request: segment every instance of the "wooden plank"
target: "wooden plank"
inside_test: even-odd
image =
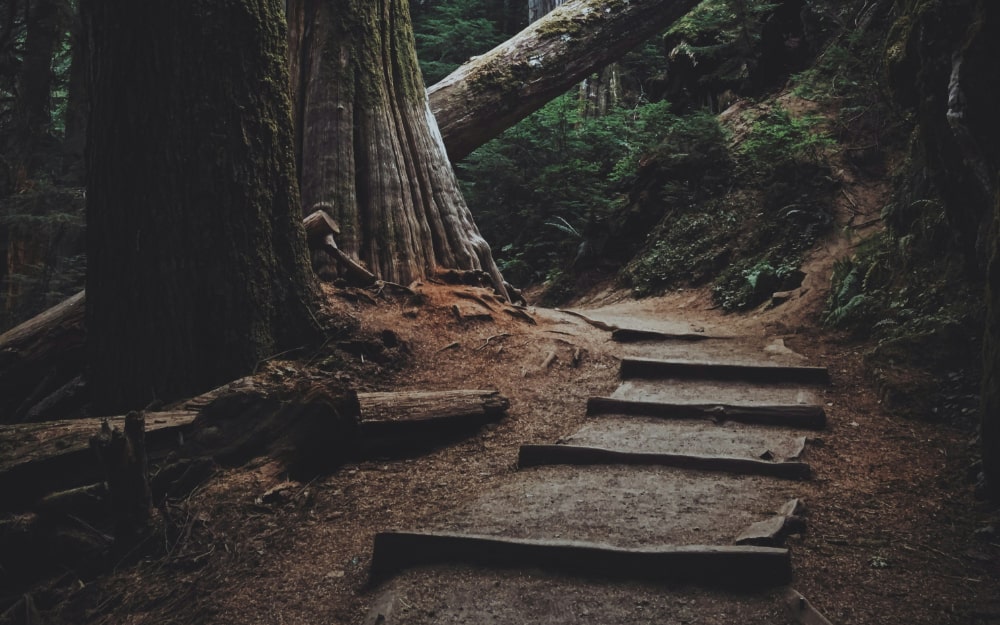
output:
[[[442,564],[460,564],[512,568],[539,568],[578,575],[595,575],[605,577],[680,582],[730,588],[762,588],[786,583],[792,578],[789,550],[779,548],[698,545],[626,548],[600,543],[560,540],[517,539],[477,535],[436,532],[380,532],[375,536],[371,573],[377,581],[409,567]]]
[[[645,341],[688,341],[693,342],[717,338],[728,338],[726,337],[715,337],[701,333],[671,333],[649,330],[626,328],[619,328],[612,331],[612,340],[617,342],[626,343]]]
[[[688,404],[627,400],[609,397],[592,397],[588,399],[587,412],[588,416],[607,414],[619,414],[681,419],[712,418],[721,421],[733,421],[752,424],[777,425],[790,427],[812,429],[823,429],[826,424],[826,416],[824,408],[819,405],[743,405],[721,404]]]
[[[696,470],[758,475],[792,479],[808,479],[811,474],[810,465],[800,462],[773,462],[739,457],[643,452],[627,452],[596,447],[569,445],[522,445],[519,452],[519,468],[558,464],[585,465],[603,464],[654,465]]]
[[[671,378],[721,380],[735,380],[759,383],[774,383],[791,382],[809,384],[827,384],[831,381],[826,367],[754,365],[631,358],[624,358],[621,364],[621,375],[622,379],[635,378]]]

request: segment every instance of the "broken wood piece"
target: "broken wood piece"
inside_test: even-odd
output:
[[[330,254],[338,261],[345,271],[346,276],[348,280],[360,286],[368,286],[377,282],[377,277],[360,263],[349,256],[337,247],[331,234],[324,240],[324,244],[319,248]]]
[[[791,516],[802,516],[806,514],[807,509],[804,502],[798,498],[793,498],[784,504],[778,511],[778,515]]]
[[[556,351],[552,349],[546,356],[541,365],[541,369],[547,369],[556,361],[558,357]]]
[[[754,523],[738,535],[734,542],[739,545],[774,546],[782,546],[789,535],[803,532],[805,528],[805,522],[802,518],[797,516],[776,515],[764,520]]]
[[[629,400],[607,397],[590,397],[587,406],[587,415],[616,414],[649,416],[653,417],[681,419],[711,418],[721,422],[730,421],[752,424],[776,425],[799,428],[820,429],[825,428],[826,418],[824,408],[819,405],[741,405],[719,404],[692,404]]]
[[[734,542],[738,545],[782,546],[788,535],[804,532],[805,528],[805,520],[802,518],[806,511],[805,505],[799,498],[792,498],[780,507],[776,515],[762,521],[753,524],[739,535]]]
[[[380,580],[409,567],[451,563],[496,567],[540,568],[578,575],[596,575],[615,578],[672,581],[730,588],[760,588],[787,583],[791,576],[790,553],[785,549],[754,547],[709,546],[692,545],[626,548],[600,543],[564,540],[523,539],[440,532],[380,532],[375,536],[371,570],[372,579]]]
[[[145,415],[138,412],[132,412],[125,416],[122,430],[110,427],[107,420],[103,421],[99,432],[90,439],[90,446],[97,454],[103,468],[110,497],[116,549],[127,549],[143,538],[150,529],[153,508],[145,440]]]
[[[828,370],[824,367],[756,365],[633,358],[624,358],[621,364],[621,375],[622,379],[633,378],[673,378],[723,380],[738,380],[760,383],[780,383],[791,382],[809,384],[828,384],[830,380]]]
[[[560,464],[575,465],[619,464],[628,465],[653,465],[695,470],[726,472],[750,475],[763,475],[791,479],[808,479],[811,474],[810,465],[799,462],[770,462],[741,457],[645,452],[629,452],[596,447],[558,444],[554,445],[521,445],[519,452],[518,467],[528,467]]]
[[[336,221],[329,216],[324,210],[320,209],[313,212],[303,219],[303,223],[310,246],[314,248],[313,241],[320,241],[328,235],[337,235],[341,234],[340,228]]]
[[[586,350],[580,347],[576,347],[573,352],[571,363],[572,367],[576,368],[581,364],[583,357],[586,352]]]
[[[788,589],[785,595],[786,606],[789,614],[802,625],[833,625],[830,621],[811,605],[811,603],[802,595],[793,589]]]
[[[446,345],[439,349],[438,349],[436,353],[440,353],[447,350],[454,349],[460,347],[460,343],[456,341]]]

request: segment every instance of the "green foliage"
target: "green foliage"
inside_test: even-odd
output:
[[[803,254],[832,224],[831,194],[835,184],[822,158],[832,142],[819,133],[817,120],[792,118],[784,109],[773,108],[752,123],[750,132],[733,150],[713,117],[705,115],[684,116],[652,156],[657,190],[656,199],[667,207],[643,251],[623,270],[622,277],[638,296],[655,294],[669,288],[713,282],[715,300],[726,310],[748,309],[766,300],[773,292],[795,288],[802,279],[797,269]],[[648,192],[638,202],[653,203]]]
[[[815,116],[792,117],[787,110],[780,107],[772,107],[769,111],[754,121],[750,133],[740,144],[738,150],[750,168],[757,172],[775,172],[786,166],[798,162],[821,163],[825,152],[837,144],[821,131],[822,120]]]
[[[471,57],[489,50],[501,43],[506,37],[497,24],[487,17],[487,4],[479,0],[445,0],[435,3],[427,10],[415,13],[413,21],[417,55],[426,85],[433,85]]]
[[[633,109],[617,108],[602,117],[582,117],[575,90],[553,101],[459,163],[457,168],[466,198],[485,237],[492,243],[497,261],[508,280],[521,285],[554,280],[558,272],[565,273],[584,245],[590,245],[600,233],[600,224],[619,200],[619,191],[640,158],[664,136],[664,129],[675,119],[666,103],[640,105]]]
[[[760,41],[764,20],[779,4],[760,0],[704,0],[666,31],[665,39],[672,58],[680,56],[687,57],[692,65],[709,64],[713,69],[701,78],[702,82],[720,88],[730,88],[737,87],[747,80],[755,67],[757,56],[756,47]]]

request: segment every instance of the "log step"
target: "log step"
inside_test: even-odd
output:
[[[762,588],[787,583],[791,578],[791,566],[789,550],[781,548],[729,546],[666,546],[635,548],[622,548],[600,543],[560,540],[517,539],[479,535],[436,532],[382,532],[375,535],[371,573],[373,580],[381,580],[408,567],[445,564],[460,564],[512,568],[539,568],[580,575],[690,583],[729,588]]]
[[[597,447],[570,445],[522,445],[519,452],[518,466],[522,468],[558,464],[585,465],[613,464],[636,465],[654,465],[705,471],[715,471],[793,479],[808,479],[811,474],[810,465],[802,462],[774,462],[738,457],[646,452],[626,452]]]
[[[612,331],[612,340],[616,342],[627,343],[645,341],[688,341],[695,342],[709,339],[724,338],[727,337],[717,337],[700,333],[673,333],[657,331],[626,328],[618,328]]]
[[[690,404],[627,400],[610,397],[590,397],[587,406],[587,415],[620,414],[656,417],[670,419],[686,419],[711,418],[721,421],[733,421],[750,424],[777,425],[797,428],[822,429],[826,426],[826,416],[824,408],[819,405],[791,404],[785,405]]]
[[[676,378],[718,380],[735,380],[758,383],[776,383],[789,382],[809,384],[830,384],[829,371],[824,367],[754,365],[631,358],[624,358],[621,364],[621,375],[622,379],[635,378]]]

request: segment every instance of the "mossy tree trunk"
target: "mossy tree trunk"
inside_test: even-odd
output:
[[[305,210],[325,209],[339,224],[342,232],[336,242],[348,255],[363,262],[379,278],[404,284],[429,275],[442,268],[485,271],[500,292],[505,293],[502,278],[461,194],[429,106],[417,63],[407,0],[289,0],[291,86],[295,103],[300,189]]]
[[[88,221],[87,336],[88,375],[93,402],[100,411],[120,411],[201,391],[252,371],[261,359],[314,338],[318,329],[311,312],[316,289],[308,264],[295,179],[286,62],[286,33],[282,0],[228,0],[137,3],[130,0],[86,0],[81,4],[91,28],[93,82],[87,152]]]

